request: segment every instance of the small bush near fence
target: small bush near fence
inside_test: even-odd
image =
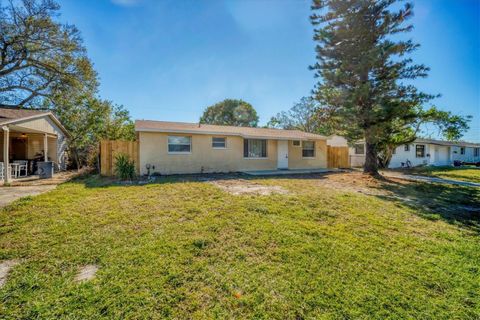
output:
[[[129,158],[130,157],[126,154],[120,153],[115,156],[115,165],[114,170],[115,174],[119,179],[124,180],[132,180],[135,176],[135,162]]]

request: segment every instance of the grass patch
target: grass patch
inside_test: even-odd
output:
[[[163,179],[154,184],[125,186],[111,185],[96,177],[76,180],[59,186],[56,190],[4,208],[0,214],[0,259],[22,259],[11,272],[8,281],[0,291],[0,313],[5,319],[28,318],[157,318],[202,319],[219,318],[291,319],[412,318],[439,319],[480,317],[480,244],[476,208],[480,200],[479,189],[419,184],[390,184],[385,194],[371,195],[327,188],[317,183],[322,176],[313,179],[290,178],[254,179],[257,184],[283,187],[289,194],[254,195],[250,194],[233,195],[210,183],[180,178]],[[85,265],[95,265],[99,267],[94,279],[79,284],[74,281],[78,268]]]
[[[424,167],[417,167],[409,169],[404,172],[442,178],[456,180],[472,182],[480,183],[480,168],[472,166],[455,167],[449,166],[441,166],[437,167],[433,166],[426,166]]]

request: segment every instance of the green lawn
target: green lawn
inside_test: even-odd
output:
[[[474,167],[475,166],[460,167],[442,166],[438,167],[430,166],[424,167],[418,167],[409,169],[407,172],[414,174],[418,174],[437,177],[441,178],[480,183],[480,168]]]
[[[320,175],[312,179],[300,178],[256,179],[257,184],[282,186],[289,194],[259,195],[231,195],[210,183],[180,178],[163,179],[158,183],[141,186],[102,185],[103,181],[95,176],[63,184],[50,193],[18,201],[0,212],[0,259],[22,259],[22,263],[13,269],[6,284],[0,291],[0,319],[96,319],[100,318],[127,319],[171,318],[178,319],[405,319],[478,319],[480,315],[480,188],[437,185],[390,183],[371,195],[329,187],[319,183],[324,177]],[[94,280],[80,284],[73,281],[77,268],[86,264],[97,264],[100,268]]]

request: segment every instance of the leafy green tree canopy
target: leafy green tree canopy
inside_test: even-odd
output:
[[[302,97],[299,102],[295,103],[292,108],[287,111],[283,111],[272,117],[267,124],[267,127],[283,129],[294,129],[312,133],[324,134],[327,135],[331,134],[332,130],[328,125],[330,124],[325,121],[320,121],[318,114],[318,110],[319,106],[315,99],[311,97]]]
[[[314,39],[316,43],[317,63],[311,67],[315,72],[315,76],[320,79],[314,90],[315,97],[322,107],[318,110],[320,118],[330,122],[337,132],[345,136],[351,141],[364,139],[366,144],[366,158],[364,172],[374,175],[378,174],[379,155],[387,149],[390,144],[399,143],[404,137],[413,138],[418,131],[418,125],[425,122],[437,123],[451,137],[457,136],[465,128],[467,119],[439,111],[435,108],[425,109],[425,105],[436,96],[420,92],[411,81],[428,75],[429,68],[421,64],[414,64],[412,59],[407,56],[420,46],[410,40],[402,40],[401,35],[411,30],[413,26],[405,23],[413,14],[413,7],[411,3],[398,4],[399,0],[313,0],[311,20],[314,27]]]
[[[88,57],[79,31],[75,26],[59,23],[56,19],[59,14],[59,6],[54,0],[23,0],[3,2],[0,0],[0,106],[9,107],[42,108],[54,111],[71,136],[68,140],[68,150],[71,158],[77,167],[95,163],[98,152],[98,143],[100,139],[134,139],[134,128],[128,112],[122,107],[97,97],[98,82],[96,73]]]
[[[73,95],[67,97],[63,96],[58,96],[54,98],[55,104],[53,110],[70,134],[68,141],[69,152],[76,168],[86,165],[93,165],[97,162],[98,144],[101,139],[118,140],[135,140],[134,125],[127,110],[122,106],[116,105],[107,100],[102,100],[90,94]]]
[[[259,119],[256,111],[252,106],[252,105],[242,100],[230,99],[226,99],[209,107],[207,107],[200,119],[200,123],[219,125],[241,126],[250,127],[256,127]]]
[[[55,20],[59,9],[58,4],[52,0],[20,0],[4,2],[0,1],[0,106],[21,107],[37,107],[58,92],[64,92],[72,88],[86,86],[94,89],[97,85],[97,76],[88,58],[79,32],[75,26],[66,24],[61,24]]]

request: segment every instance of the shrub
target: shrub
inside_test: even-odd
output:
[[[132,159],[131,161],[129,157],[127,154],[120,153],[122,154],[117,154],[115,157],[115,163],[114,172],[117,177],[122,180],[132,180],[135,176],[135,163]]]

